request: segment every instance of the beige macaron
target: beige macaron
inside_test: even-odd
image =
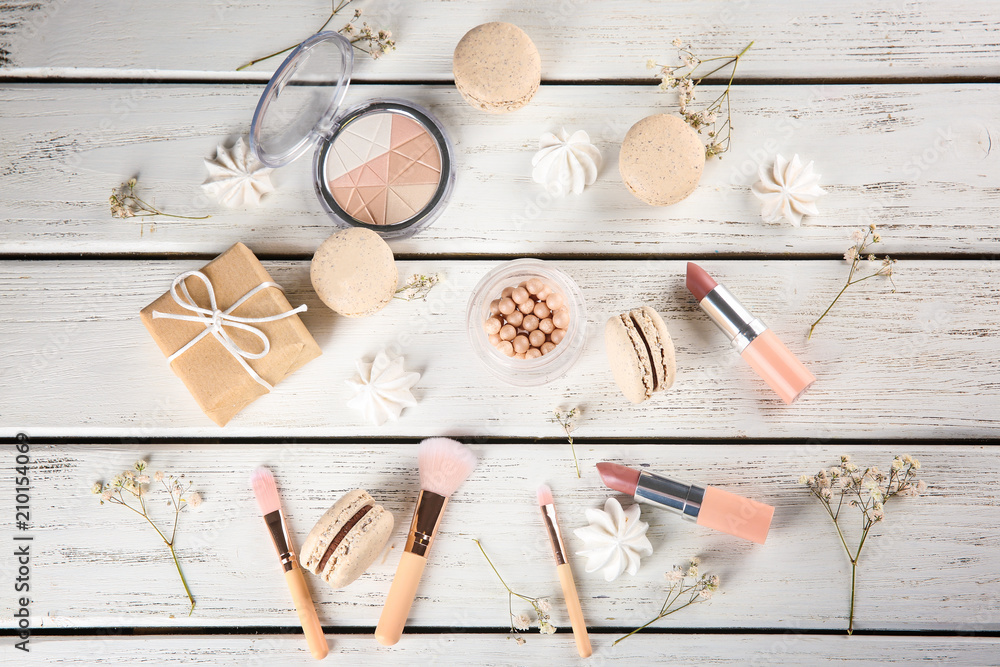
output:
[[[457,89],[471,106],[492,113],[506,113],[522,107],[534,96],[540,84],[541,66],[539,53],[529,36],[521,28],[509,23],[493,22],[477,26],[464,35],[456,47],[453,56],[453,73]]]
[[[361,317],[373,314],[383,308],[392,300],[398,285],[398,273],[390,246],[373,230],[358,227],[338,231],[323,242],[312,259],[310,271],[312,284],[320,299],[333,310],[347,317]]]
[[[667,326],[660,315],[652,308],[644,306],[610,318],[605,327],[606,352],[612,373],[623,394],[633,403],[640,403],[648,399],[656,392],[670,388],[674,383],[676,372],[675,351]]]
[[[666,114],[658,114],[642,119],[630,128],[623,141],[619,158],[619,169],[624,182],[633,194],[646,203],[657,206],[667,206],[683,200],[695,190],[701,177],[705,163],[705,148],[695,130],[679,117]]]
[[[375,502],[365,490],[357,489],[347,493],[323,514],[307,536],[300,550],[300,562],[306,569],[320,577],[334,588],[342,588],[360,577],[383,551],[393,531],[394,522],[393,515]]]

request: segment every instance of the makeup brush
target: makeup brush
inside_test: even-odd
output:
[[[375,632],[376,639],[383,645],[390,646],[398,642],[410,611],[427,560],[427,556],[445,507],[450,497],[471,473],[477,462],[476,457],[468,447],[454,440],[446,438],[429,438],[422,442],[417,453],[421,487],[405,547]]]
[[[537,496],[542,515],[544,524],[550,540],[557,565],[557,569],[573,631],[578,651],[580,657],[585,658],[591,656],[592,649],[580,602],[571,568],[566,558],[566,552],[555,512],[553,496],[549,485],[543,485],[538,488]]]
[[[297,561],[293,546],[290,541],[282,512],[274,478],[271,472],[265,467],[258,467],[251,476],[251,483],[264,519],[276,549],[311,653],[318,660],[323,659],[328,653],[328,646],[312,600],[305,583],[302,571]]]

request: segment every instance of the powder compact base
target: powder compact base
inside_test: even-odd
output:
[[[402,99],[376,99],[343,111],[339,109],[349,83],[353,60],[353,47],[341,34],[328,32],[312,36],[293,51],[275,73],[258,102],[251,127],[250,142],[253,153],[265,166],[283,167],[315,145],[313,176],[316,193],[321,205],[339,226],[367,227],[385,238],[408,237],[432,223],[446,207],[455,176],[453,148],[442,126],[426,109]]]

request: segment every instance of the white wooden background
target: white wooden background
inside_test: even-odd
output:
[[[245,480],[253,466],[267,462],[280,480],[291,526],[300,539],[323,510],[346,489],[364,486],[395,514],[398,526],[385,558],[344,592],[312,586],[338,664],[563,664],[575,658],[570,634],[529,635],[523,648],[506,639],[506,596],[470,539],[480,537],[511,584],[528,594],[559,596],[533,497],[538,482],[552,483],[571,550],[579,547],[571,530],[608,496],[592,466],[603,459],[645,464],[681,478],[715,484],[776,505],[775,522],[767,546],[748,545],[646,509],[655,551],[636,576],[609,583],[575,568],[596,651],[591,664],[670,660],[679,664],[1000,663],[1000,533],[998,272],[1000,39],[995,7],[983,0],[796,2],[607,0],[525,3],[364,0],[359,5],[397,37],[400,50],[375,63],[359,58],[351,100],[391,94],[432,107],[455,141],[459,172],[453,202],[434,226],[411,240],[393,242],[402,273],[439,272],[446,278],[426,302],[396,302],[373,318],[347,321],[322,307],[308,285],[308,257],[332,228],[313,195],[307,158],[275,174],[279,189],[254,211],[225,211],[202,196],[203,160],[221,142],[244,133],[273,60],[237,74],[235,66],[307,36],[327,15],[322,0],[127,2],[14,0],[0,8],[0,438],[27,432],[35,438],[32,501],[34,545],[31,654],[12,649],[11,492],[1,491],[2,664],[311,664]],[[220,430],[200,413],[136,318],[179,271],[195,268],[239,239],[252,247],[298,304],[325,353]],[[697,193],[670,209],[649,208],[627,194],[617,175],[617,148],[629,125],[647,114],[675,108],[644,69],[647,57],[670,58],[675,35],[722,55],[756,40],[734,87],[734,150],[708,166]],[[520,256],[550,257],[582,284],[592,329],[583,358],[565,377],[543,388],[514,390],[481,373],[464,338],[464,306],[471,288],[497,261]],[[930,493],[891,505],[862,565],[856,636],[844,637],[849,565],[822,510],[794,481],[848,452],[880,466],[905,450],[921,457]],[[413,443],[439,433],[472,442],[483,462],[451,504],[408,627],[419,630],[387,650],[370,637],[398,558],[417,485]],[[773,326],[820,380],[790,408],[768,395],[683,290],[684,261],[700,261]],[[490,19],[515,21],[532,36],[542,54],[544,84],[530,106],[510,116],[487,116],[463,104],[450,82],[450,51],[467,28]],[[152,535],[114,507],[99,507],[88,486],[140,458],[195,479],[207,502],[184,520],[177,547],[199,605],[189,619],[173,568]],[[676,388],[637,408],[624,401],[606,369],[600,331],[608,315],[641,303],[663,311],[674,336],[679,368]],[[395,345],[424,376],[416,390],[421,403],[396,423],[372,429],[343,407],[355,358]],[[829,194],[801,228],[761,223],[750,189],[758,163],[779,151],[815,160]],[[551,202],[529,179],[530,159],[539,133],[560,127],[588,129],[606,159],[598,183],[580,196]],[[875,280],[850,292],[807,343],[807,327],[842,285],[850,229],[873,222],[881,226],[885,251],[899,257],[896,294]],[[664,630],[610,646],[619,633],[647,620],[661,603],[662,572],[696,553],[724,582],[717,598],[656,624]],[[134,174],[159,206],[182,214],[212,213],[207,221],[111,219],[106,204],[111,188]],[[577,480],[568,448],[547,416],[555,406],[584,406],[577,446],[584,477]],[[2,485],[13,485],[13,446],[3,444]]]

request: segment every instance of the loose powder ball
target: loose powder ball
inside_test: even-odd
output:
[[[550,353],[565,337],[572,318],[564,296],[539,279],[532,279],[504,289],[499,298],[491,302],[489,315],[483,323],[483,328],[490,342],[501,354],[518,359],[534,359]]]

